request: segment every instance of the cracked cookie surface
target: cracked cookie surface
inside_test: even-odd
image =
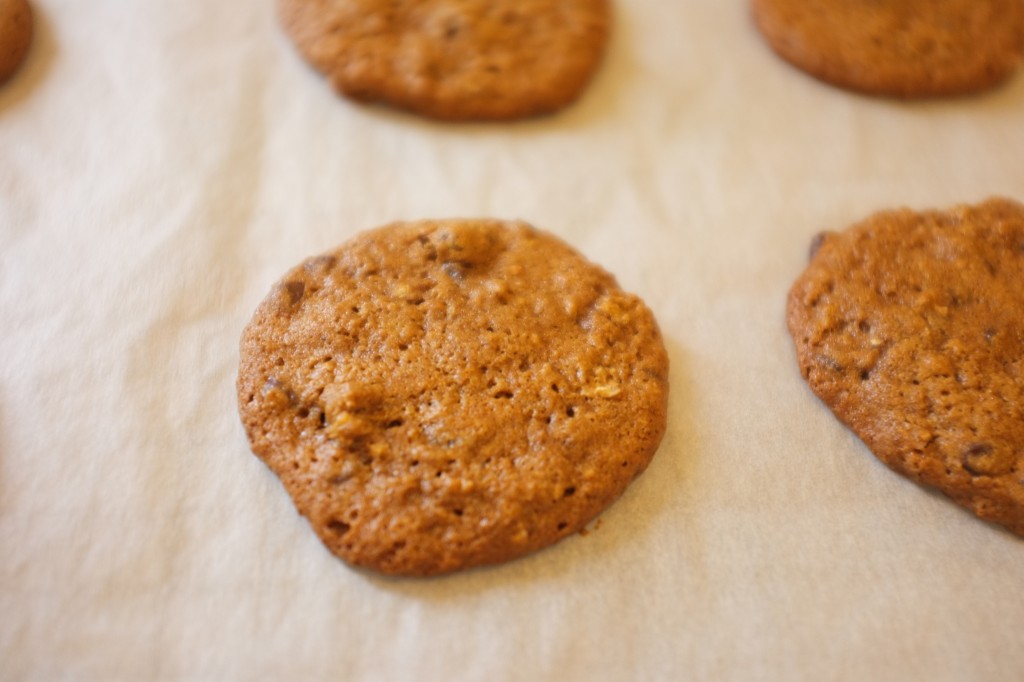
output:
[[[789,292],[787,316],[802,373],[815,393],[860,437],[880,460],[901,474],[940,491],[978,515],[1024,536],[1024,205],[1007,199],[993,199],[975,206],[960,206],[944,211],[892,211],[879,213],[841,232],[823,234],[813,242],[811,263]]]
[[[653,315],[637,297],[621,291],[613,277],[552,236],[526,224],[481,220],[401,222],[361,234],[338,249],[305,262],[286,275],[260,305],[242,337],[238,392],[241,417],[255,453],[278,475],[300,511],[330,550],[349,563],[389,574],[429,575],[505,561],[538,549],[578,531],[624,491],[652,458],[665,429],[668,361]]]
[[[550,113],[568,105],[578,97],[598,67],[607,43],[611,20],[609,0],[277,0],[281,24],[305,59],[326,76],[337,91],[354,100],[384,103],[430,117],[447,120],[497,120],[521,118]]]
[[[965,94],[991,88],[1012,76],[1024,58],[1024,4],[1019,0],[752,0],[755,23],[774,51],[789,63],[819,79],[847,89],[871,94],[910,98]]]

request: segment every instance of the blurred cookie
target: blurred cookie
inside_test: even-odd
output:
[[[301,54],[330,80],[335,89],[351,99],[384,103],[430,117],[448,120],[485,120],[521,118],[548,113],[564,107],[576,99],[597,68],[607,43],[611,19],[608,0],[278,0],[279,18]]]
[[[814,0],[753,0],[753,13],[758,27],[776,53],[797,67],[822,80],[844,88],[865,93],[908,98],[965,94],[993,87],[1008,78],[1018,67],[1024,55],[1024,2],[1017,0]]]
[[[254,451],[279,476],[301,512],[330,550],[350,563],[390,574],[429,575],[500,562],[534,551],[578,531],[624,491],[651,459],[666,428],[667,358],[654,318],[639,299],[620,290],[613,278],[554,237],[524,224],[482,220],[403,222],[364,233],[334,251],[309,260],[287,274],[260,305],[242,337],[238,392],[241,416]]]
[[[31,10],[26,0],[0,0],[0,84],[9,79],[23,62],[27,54],[32,40],[33,30],[33,19]]]
[[[980,516],[1024,536],[1024,205],[1005,199],[993,199],[976,206],[959,206],[947,211],[894,211],[880,213],[842,232],[827,234],[818,240],[808,268],[795,283],[788,298],[788,324],[795,342],[801,371],[814,391],[867,445],[876,456],[894,470],[918,482],[936,488]]]

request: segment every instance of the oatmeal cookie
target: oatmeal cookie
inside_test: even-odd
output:
[[[349,563],[389,574],[430,575],[506,561],[546,546],[580,530],[619,495],[649,463],[665,430],[668,361],[655,320],[639,298],[621,291],[613,277],[552,236],[523,223],[482,220],[444,220],[394,224],[361,234],[338,249],[304,262],[283,277],[257,309],[242,338],[238,390],[241,417],[255,453],[274,471],[328,549]]]
[[[801,372],[817,395],[890,468],[918,482],[937,489],[981,517],[1024,536],[1024,205],[1005,199],[993,199],[976,206],[959,206],[950,210],[917,212],[906,210],[882,212],[842,232],[825,234],[818,240],[809,266],[792,287],[788,301],[788,325],[794,339]]]

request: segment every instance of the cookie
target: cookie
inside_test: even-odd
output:
[[[26,0],[0,0],[0,85],[9,79],[24,61],[27,54],[32,40],[33,30],[33,17],[29,6]]]
[[[1024,205],[1005,199],[993,199],[976,206],[959,206],[947,211],[896,211],[880,213],[842,232],[825,234],[817,241],[809,266],[790,290],[787,314],[802,374],[819,397],[887,466],[915,481],[937,489],[981,517],[1024,536]]]
[[[650,462],[666,426],[667,358],[654,317],[638,298],[619,289],[614,278],[551,235],[519,222],[453,220],[399,223],[363,233],[337,249],[300,264],[274,286],[243,333],[237,388],[241,416],[253,450],[277,476],[328,549],[349,563],[388,574],[424,576],[502,562],[539,549],[579,531],[618,496]]]
[[[965,94],[988,89],[1007,79],[1017,69],[1024,54],[1024,1],[1012,0],[753,0],[753,12],[756,24],[774,51],[788,62],[819,79],[850,90],[879,95],[909,98]]]
[[[523,118],[549,113],[568,105],[577,98],[598,67],[608,39],[611,18],[608,0],[278,0],[279,19],[304,58],[327,77],[337,91],[354,100],[384,103],[430,117],[446,120],[498,120]]]

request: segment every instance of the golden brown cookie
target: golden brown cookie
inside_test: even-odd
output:
[[[332,252],[308,260],[287,274],[260,305],[242,337],[238,392],[241,416],[254,452],[279,476],[301,512],[330,550],[350,563],[390,574],[429,575],[500,562],[537,550],[577,531],[622,493],[651,460],[666,427],[667,357],[653,316],[638,298],[620,290],[613,278],[554,237],[524,224],[482,220],[403,222],[364,233]]]
[[[842,232],[825,234],[818,240],[808,268],[795,283],[788,298],[788,324],[795,342],[800,369],[815,393],[892,469],[922,484],[936,488],[980,516],[1024,536],[1024,205],[1005,199],[993,199],[977,206],[959,206],[947,211],[916,212],[905,210],[880,213]]]
[[[865,93],[908,98],[964,94],[991,88],[1006,79],[1016,70],[1024,56],[1024,2],[1020,0],[752,0],[755,22],[775,52],[797,67],[822,80],[844,88]]]
[[[27,54],[32,40],[33,30],[33,19],[31,10],[26,0],[0,0],[0,85],[9,79],[23,62]]]
[[[330,80],[337,91],[352,99],[385,103],[430,117],[448,120],[492,120],[521,118],[554,112],[575,100],[593,75],[603,55],[610,28],[610,0],[278,0],[279,18],[301,54]]]

